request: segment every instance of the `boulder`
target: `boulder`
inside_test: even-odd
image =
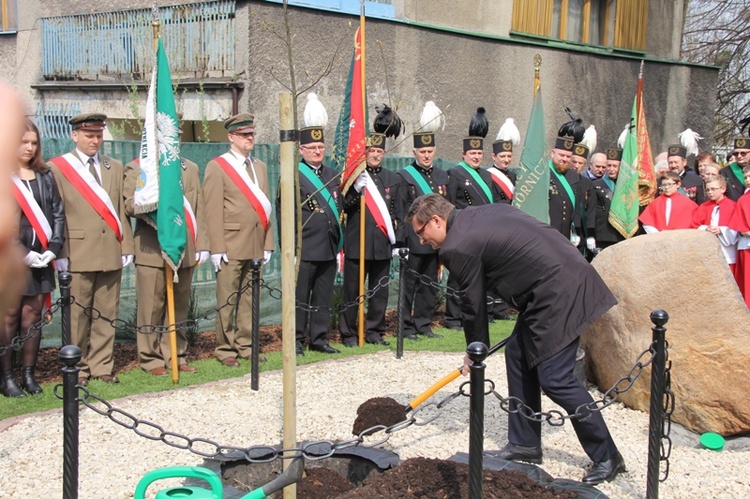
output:
[[[722,254],[717,238],[707,232],[695,230],[678,230],[636,237],[605,249],[592,263],[618,300],[618,304],[598,320],[582,335],[581,345],[586,351],[588,376],[604,391],[629,372],[639,355],[650,346],[652,336],[650,314],[655,309],[664,309],[670,318],[665,326],[672,369],[672,387],[675,397],[673,420],[697,432],[715,432],[725,436],[750,433],[750,377],[745,374],[750,362],[750,314]],[[631,389],[618,397],[628,407],[649,411],[650,380],[651,370],[648,366]]]

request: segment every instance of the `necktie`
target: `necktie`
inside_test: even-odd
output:
[[[90,173],[91,173],[99,185],[101,185],[101,182],[98,175],[96,170],[95,165],[93,158],[89,158],[88,162],[89,168]]]
[[[258,183],[256,178],[255,177],[255,173],[254,168],[251,161],[249,157],[245,160],[246,169],[249,173],[250,178],[251,176],[251,181],[257,185]]]
[[[316,169],[314,169],[315,174],[319,177],[321,177],[321,169],[320,167]]]

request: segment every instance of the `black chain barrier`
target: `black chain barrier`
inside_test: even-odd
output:
[[[50,308],[44,311],[42,319],[28,328],[25,334],[13,337],[10,344],[0,345],[0,355],[8,350],[20,351],[23,347],[23,343],[41,334],[43,327],[51,324],[55,313],[62,307],[63,299],[58,299],[55,303],[51,304]]]

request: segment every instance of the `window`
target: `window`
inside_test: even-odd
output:
[[[18,28],[17,23],[17,0],[0,0],[0,16],[1,20],[0,29],[0,33],[16,33]]]
[[[559,39],[582,44],[608,46],[630,50],[645,51],[646,45],[646,33],[648,13],[648,0],[515,0],[513,12],[513,32]]]

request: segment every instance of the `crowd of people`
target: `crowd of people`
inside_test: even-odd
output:
[[[512,204],[517,176],[511,165],[520,134],[510,118],[504,123],[492,144],[491,165],[483,168],[488,122],[481,107],[471,119],[468,136],[462,142],[462,161],[446,172],[434,165],[440,120],[423,116],[420,130],[413,134],[413,163],[396,173],[382,167],[387,138],[400,134],[401,120],[386,105],[378,114],[364,152],[365,166],[348,189],[342,189],[340,172],[326,165],[325,120],[305,110],[305,127],[298,132],[301,232],[296,235],[302,247],[297,281],[296,354],[303,357],[306,349],[332,354],[340,351],[328,342],[336,271],[343,268],[343,300],[347,304],[359,296],[360,232],[365,231],[364,265],[368,284],[365,342],[387,346],[385,323],[390,262],[400,248],[408,248],[404,338],[441,337],[432,330],[441,261],[439,250],[421,241],[421,234],[403,220],[410,206],[418,197],[435,193],[459,209],[490,204]],[[106,317],[117,317],[122,268],[135,264],[138,324],[167,325],[165,264],[152,219],[134,209],[134,196],[142,183],[138,157],[124,164],[100,153],[107,119],[104,114],[86,114],[70,118],[74,150],[43,163],[39,131],[31,120],[26,120],[12,177],[18,214],[17,243],[23,249],[26,278],[23,296],[9,307],[0,342],[6,346],[38,322],[55,283],[54,270],[72,273],[71,292],[79,306],[71,309],[71,342],[82,349],[79,383],[85,386],[91,377],[116,384],[120,382],[113,370],[115,329],[108,321],[92,319],[83,308],[90,307]],[[256,123],[252,114],[242,113],[225,120],[228,151],[207,163],[202,186],[197,164],[181,158],[188,245],[174,284],[176,322],[187,318],[192,277],[195,266],[210,262],[216,272],[216,303],[219,308],[250,281],[253,260],[269,261],[276,245],[267,166],[253,155]],[[659,173],[660,195],[641,213],[642,233],[691,227],[717,235],[742,292],[750,275],[750,198],[743,196],[750,170],[750,138],[737,138],[731,163],[721,169],[710,155],[698,155],[695,172],[687,167],[687,151],[682,145],[669,146],[665,160],[669,170]],[[549,223],[590,260],[601,250],[626,239],[608,220],[623,151],[614,147],[600,153],[566,135],[558,137],[549,152]],[[252,292],[246,291],[230,306],[222,307],[216,321],[216,359],[226,366],[236,367],[251,356]],[[42,392],[33,374],[40,335],[36,334],[22,344],[20,385],[15,381],[11,348],[0,354],[1,394],[15,397]],[[139,365],[153,376],[168,376],[172,355],[165,335],[138,334]],[[357,346],[358,317],[355,307],[344,309],[339,320],[342,346]],[[446,305],[445,326],[459,331],[465,327],[459,299],[449,293]],[[177,331],[178,370],[193,373],[197,368],[186,363],[186,331]],[[488,319],[508,319],[509,304],[497,296],[486,311]],[[360,227],[360,210],[365,208],[365,226]],[[458,286],[450,273],[448,288]]]

